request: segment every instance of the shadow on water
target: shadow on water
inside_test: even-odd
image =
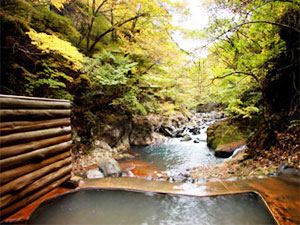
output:
[[[276,224],[273,218],[264,204],[258,195],[254,193],[248,193],[207,197],[198,197],[178,195],[160,194],[145,192],[138,192],[114,190],[107,190],[94,189],[90,190],[82,190],[57,197],[46,201],[33,213],[27,224],[173,224],[272,224]]]

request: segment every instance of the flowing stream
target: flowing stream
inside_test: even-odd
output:
[[[183,175],[188,173],[189,169],[199,166],[210,165],[220,163],[225,159],[215,157],[213,153],[207,146],[206,138],[206,134],[207,126],[203,126],[199,135],[193,135],[188,132],[184,132],[191,136],[192,140],[188,141],[181,141],[182,138],[172,138],[164,143],[151,145],[146,147],[138,146],[132,147],[133,152],[137,153],[137,157],[134,159],[147,162],[155,165],[158,169],[166,171],[169,175],[175,177],[179,175]],[[199,143],[193,143],[195,139]]]

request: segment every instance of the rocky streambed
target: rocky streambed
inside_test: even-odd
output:
[[[202,182],[208,180],[242,178],[254,176],[268,175],[273,173],[278,170],[281,164],[276,164],[266,159],[244,159],[247,155],[246,148],[244,148],[245,138],[250,130],[248,121],[241,125],[236,125],[236,122],[225,118],[223,112],[210,112],[208,113],[194,113],[187,116],[180,114],[173,115],[167,118],[159,115],[152,115],[135,117],[130,121],[118,118],[109,121],[100,133],[94,135],[90,151],[86,155],[81,152],[82,145],[77,145],[79,151],[73,153],[73,178],[76,180],[86,178],[100,178],[105,176],[119,176],[140,177],[148,179],[189,182]],[[99,170],[98,161],[103,158],[108,159],[106,166],[113,168],[111,172],[107,174],[102,174]],[[220,134],[224,134],[223,139],[219,139]],[[206,133],[209,133],[209,138],[206,137]]]
[[[79,155],[74,161],[74,174],[78,176],[91,178],[95,177],[98,178],[104,176],[99,173],[97,163],[101,158],[115,159],[119,161],[120,170],[116,176],[135,176],[150,179],[154,179],[175,181],[194,182],[190,177],[191,169],[195,167],[215,165],[225,161],[221,158],[215,157],[214,152],[207,147],[206,129],[217,120],[224,119],[224,113],[213,111],[208,113],[193,113],[188,117],[178,114],[171,116],[166,119],[156,115],[151,115],[144,117],[135,117],[129,125],[116,120],[105,128],[101,135],[96,136],[93,145],[94,149],[85,155]]]

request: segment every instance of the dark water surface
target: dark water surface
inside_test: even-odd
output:
[[[183,224],[190,224],[194,225],[199,224],[276,224],[268,210],[259,196],[254,193],[249,193],[208,197],[195,197],[179,195],[158,194],[115,190],[82,190],[64,195],[44,202],[32,215],[28,224],[117,224],[131,224],[150,225],[166,224],[170,225]]]

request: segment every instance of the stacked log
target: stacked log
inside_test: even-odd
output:
[[[20,96],[16,96],[0,95],[0,215],[2,220],[13,213],[29,204],[69,179],[72,170],[71,161],[71,151],[72,144],[70,120],[71,106],[69,101],[65,100],[26,97]]]

